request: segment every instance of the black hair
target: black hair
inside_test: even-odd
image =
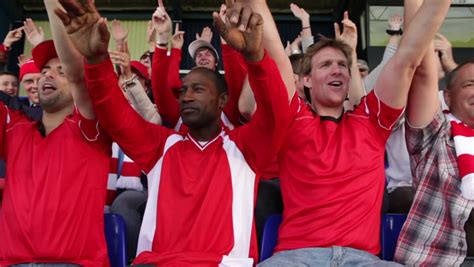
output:
[[[200,73],[204,75],[208,78],[211,79],[216,86],[217,90],[221,93],[227,93],[228,91],[227,84],[225,78],[218,71],[214,71],[205,67],[194,67],[190,72],[190,73],[195,71]]]
[[[463,67],[469,64],[474,64],[474,58],[470,58],[459,65],[457,67],[447,74],[446,81],[446,89],[449,90],[454,86],[454,82],[457,76],[458,71]]]

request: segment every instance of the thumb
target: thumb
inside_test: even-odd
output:
[[[98,32],[100,36],[101,41],[107,42],[108,43],[110,36],[110,34],[107,27],[107,19],[105,18],[100,18],[98,22],[99,23],[98,28]]]
[[[212,16],[213,16],[214,27],[216,28],[220,35],[224,37],[224,36],[226,33],[226,26],[224,22],[221,19],[218,13],[217,12],[213,12]]]
[[[42,27],[40,26],[38,29],[39,33],[42,35],[44,35],[44,32]]]

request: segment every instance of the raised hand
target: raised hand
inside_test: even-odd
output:
[[[21,39],[22,35],[22,31],[24,27],[20,27],[20,28],[15,29],[8,32],[3,42],[3,45],[9,48],[11,47],[11,45]]]
[[[94,5],[92,0],[77,1],[71,0],[58,0],[65,10],[56,9],[55,12],[65,26],[66,31],[76,48],[86,59],[91,64],[101,63],[107,56],[108,54],[107,50],[110,37],[110,34],[107,27],[106,19],[100,16]]]
[[[23,23],[24,25],[23,30],[25,33],[27,40],[34,46],[35,46],[44,41],[44,33],[42,28],[40,27],[36,27],[35,23],[34,22],[31,18],[27,18]]]
[[[175,32],[171,39],[172,45],[173,48],[182,49],[184,42],[184,31],[180,31],[179,24],[180,23],[176,23],[175,30]]]
[[[341,40],[347,44],[355,51],[357,46],[357,28],[355,24],[349,19],[348,12],[346,11],[345,10],[343,19],[341,22],[343,26],[343,30],[341,34],[341,32],[338,23],[334,23],[335,31],[335,38]]]
[[[27,59],[24,55],[25,54],[20,54],[17,59],[18,59],[18,65],[17,63],[18,67],[22,68],[20,67],[25,64],[28,60]]]
[[[435,51],[439,53],[441,61],[443,68],[446,72],[449,72],[456,68],[457,64],[454,59],[452,52],[452,45],[447,38],[443,35],[439,33],[437,33],[435,37],[434,44]]]
[[[200,33],[196,33],[196,40],[203,40],[209,42],[207,43],[211,43],[213,35],[211,28],[207,27],[204,27],[201,33],[201,35],[198,34]]]
[[[152,16],[152,22],[157,35],[157,42],[162,44],[167,43],[168,43],[172,25],[171,20],[167,12],[166,11],[162,0],[158,0],[158,6]]]
[[[112,36],[115,41],[120,41],[122,42],[127,38],[128,34],[128,30],[122,26],[121,22],[118,20],[113,20],[112,23],[111,30]]]
[[[131,78],[132,74],[133,75],[130,62],[131,62],[130,57],[130,56],[127,39],[126,41],[125,39],[123,47],[123,51],[109,51],[109,53],[112,63],[120,66],[122,73],[125,79]]]
[[[395,15],[390,16],[388,20],[388,29],[391,30],[397,31],[400,30],[403,23],[403,17],[398,14],[393,14]]]
[[[151,20],[149,22],[148,20],[147,31],[147,42],[149,43],[153,43],[153,45],[156,41],[156,32],[153,24]]]
[[[298,18],[299,20],[304,21],[309,21],[310,17],[308,13],[304,10],[306,9],[301,8],[297,5],[293,3],[290,4],[290,9],[294,16]]]
[[[260,14],[254,13],[250,7],[240,2],[235,2],[232,0],[226,0],[227,11],[226,12],[226,20],[224,23],[217,12],[213,12],[213,16],[214,24],[223,39],[232,47],[243,54],[246,59],[252,61],[258,61],[262,59],[264,55],[263,44],[262,46],[263,34],[263,20]]]

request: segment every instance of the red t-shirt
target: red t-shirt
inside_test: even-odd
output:
[[[38,129],[38,122],[31,122],[17,112],[12,112],[2,105],[0,109],[0,134],[2,138],[1,152],[6,161],[6,182],[3,198],[3,207],[0,217],[0,254],[6,264],[15,264],[29,262],[66,262],[89,266],[109,266],[104,230],[103,213],[105,201],[111,142],[109,137],[98,125],[97,121],[84,119],[77,111],[65,118],[64,122],[44,138]]]
[[[379,251],[379,235],[381,207],[385,183],[384,168],[384,157],[385,145],[394,124],[404,110],[390,108],[380,101],[372,91],[353,112],[344,113],[338,120],[316,116],[298,97],[294,98],[291,107],[296,115],[288,130],[285,144],[279,155],[281,185],[284,204],[283,221],[279,231],[279,238],[276,251],[313,247],[345,246],[366,251],[376,255]]]

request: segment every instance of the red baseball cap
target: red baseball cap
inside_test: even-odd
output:
[[[138,72],[138,75],[147,80],[149,80],[149,78],[148,67],[141,63],[142,62],[136,61],[131,61],[131,65],[132,71],[134,71]]]
[[[40,71],[35,64],[34,60],[33,59],[29,59],[22,65],[21,65],[20,69],[19,80],[21,81],[23,77],[25,74],[34,73],[40,73]]]
[[[37,67],[40,71],[48,61],[54,58],[58,57],[54,44],[53,40],[46,40],[37,45],[32,51],[33,59]]]

